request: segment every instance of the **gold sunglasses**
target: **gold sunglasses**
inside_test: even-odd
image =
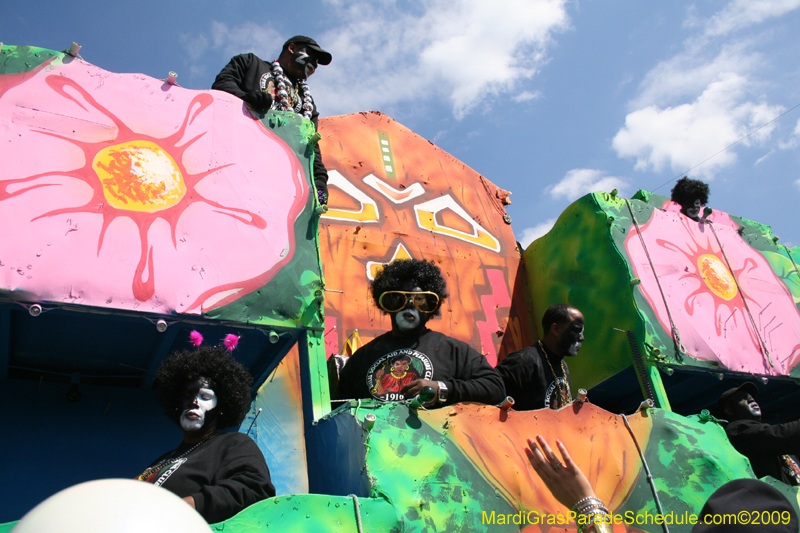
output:
[[[387,291],[381,294],[378,303],[383,310],[389,313],[397,312],[405,308],[410,301],[418,311],[425,313],[432,313],[436,311],[439,305],[440,298],[436,293],[430,292]]]

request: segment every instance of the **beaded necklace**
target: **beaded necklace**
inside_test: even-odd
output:
[[[193,446],[178,456],[173,457],[169,457],[158,462],[157,464],[147,468],[138,478],[140,480],[145,480],[154,473],[158,471],[165,466],[175,462],[187,456],[198,447],[220,434],[218,432],[214,432],[203,438]],[[173,450],[172,454],[178,448]]]
[[[277,59],[271,63],[272,70],[271,74],[276,83],[276,98],[272,107],[277,110],[294,112],[302,115],[307,119],[311,119],[313,111],[313,99],[308,86],[306,80],[299,80],[299,88],[293,88],[291,83],[284,73]],[[289,92],[292,87],[293,89],[291,99]],[[295,106],[291,105],[295,99],[297,102]]]
[[[566,379],[566,370],[563,358],[561,359],[560,364],[562,372],[562,377],[566,387],[566,391],[563,390],[559,377],[555,372],[554,368],[549,360],[548,354],[541,340],[539,340],[538,343],[541,349],[545,359],[554,377],[554,381],[558,394],[559,398],[565,399],[567,403],[571,402],[572,400],[570,385]],[[567,395],[563,395],[565,391]]]

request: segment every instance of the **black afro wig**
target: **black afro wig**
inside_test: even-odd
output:
[[[169,418],[178,424],[182,410],[183,394],[185,386],[201,377],[207,378],[218,399],[217,410],[219,414],[218,427],[223,428],[240,424],[249,409],[251,398],[250,390],[253,379],[249,372],[221,347],[200,347],[196,350],[175,352],[164,360],[156,374],[155,383],[159,393],[159,402]]]
[[[702,205],[706,205],[708,201],[710,190],[709,186],[704,182],[683,177],[676,184],[671,193],[671,200],[681,205],[683,208],[692,207],[696,199],[700,199]]]
[[[394,260],[388,265],[376,276],[371,285],[371,294],[376,304],[383,293],[388,291],[401,290],[402,285],[407,281],[411,281],[423,291],[436,293],[440,300],[440,305],[432,315],[434,316],[440,313],[441,305],[447,297],[446,288],[446,283],[439,268],[431,261],[413,259]]]

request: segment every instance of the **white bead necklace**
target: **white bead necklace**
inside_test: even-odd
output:
[[[289,111],[301,114],[307,119],[311,119],[313,111],[313,100],[308,86],[306,80],[301,80],[299,83],[300,88],[298,92],[298,102],[296,106],[292,106],[292,102],[289,97],[289,89],[291,83],[284,73],[282,68],[277,60],[272,62],[272,75],[276,83],[276,98],[272,108],[283,111]]]

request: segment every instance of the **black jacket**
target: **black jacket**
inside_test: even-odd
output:
[[[375,397],[384,400],[401,400],[405,398],[395,390],[380,395],[381,380],[385,384],[390,380],[391,364],[398,358],[408,356],[412,361],[405,375],[405,381],[418,378],[444,382],[449,390],[447,401],[438,405],[447,405],[468,401],[490,404],[499,404],[505,397],[502,379],[483,356],[466,343],[425,328],[420,335],[412,337],[398,337],[389,332],[380,336],[356,351],[342,370],[336,397],[342,399]]]
[[[786,479],[782,476],[781,469],[782,463],[780,455],[800,455],[800,420],[781,424],[769,424],[753,420],[737,420],[726,424],[725,431],[734,448],[749,459],[754,472],[759,478],[769,475],[779,480]]]
[[[568,399],[559,398],[558,393],[559,386],[562,391],[566,391],[569,383],[569,370],[564,361],[565,376],[558,375],[558,383],[537,344],[510,354],[498,365],[497,369],[504,381],[506,393],[515,400],[514,409],[520,411],[547,408],[562,408]],[[561,360],[554,357],[550,361],[553,367],[560,375],[561,369]]]
[[[270,64],[251,53],[234,56],[218,75],[212,85],[212,89],[223,91],[244,99],[247,94],[261,89],[261,80],[264,75],[269,75],[271,71]],[[328,175],[322,160],[319,144],[315,142],[314,149],[314,182],[318,190],[324,191],[327,198],[327,187]],[[318,120],[319,114],[315,102],[312,103],[314,107],[311,120],[318,130]]]
[[[160,485],[181,497],[193,496],[197,511],[210,523],[220,522],[233,516],[253,503],[275,496],[275,489],[271,482],[269,470],[261,451],[252,439],[243,433],[233,432],[220,434],[204,443],[190,453],[185,458]],[[151,466],[166,458],[178,456],[191,447],[182,443],[179,448],[158,458]],[[167,465],[147,480],[156,484],[171,467]]]

